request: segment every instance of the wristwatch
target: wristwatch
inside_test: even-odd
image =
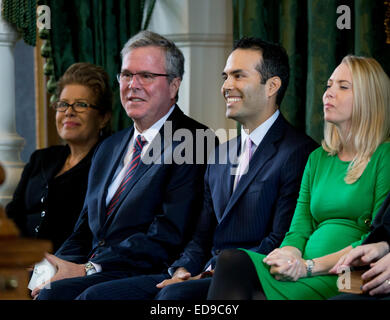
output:
[[[313,260],[309,259],[310,260],[306,260],[306,265],[307,277],[311,277],[312,276],[312,272],[315,264]]]
[[[87,276],[90,275],[97,273],[97,271],[93,264],[90,261],[85,264],[84,265],[85,271]]]

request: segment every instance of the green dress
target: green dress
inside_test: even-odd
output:
[[[369,231],[369,225],[390,190],[390,141],[380,145],[374,153],[361,177],[354,184],[345,184],[344,179],[349,163],[342,161],[337,156],[329,156],[321,147],[312,152],[308,160],[303,176],[297,205],[289,231],[280,246],[293,246],[300,250],[304,259],[311,259],[323,256],[340,250],[350,245],[354,247],[362,243]],[[283,281],[276,280],[269,272],[270,267],[262,261],[265,256],[245,249],[255,265],[261,284],[267,299],[274,300],[286,299],[291,300],[327,299],[338,294],[336,275],[326,275],[302,278],[295,282]]]

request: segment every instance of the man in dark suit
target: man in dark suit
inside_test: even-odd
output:
[[[47,258],[58,270],[51,280],[49,289],[34,288],[32,295],[41,299],[73,299],[92,285],[114,279],[161,272],[167,268],[183,249],[200,208],[203,192],[203,181],[206,159],[195,164],[190,161],[182,163],[182,151],[195,153],[204,150],[209,136],[212,144],[216,135],[195,135],[200,131],[207,130],[205,126],[184,115],[176,104],[179,88],[184,70],[184,57],[174,43],[155,33],[144,31],[131,38],[122,49],[122,67],[118,77],[122,105],[134,122],[133,126],[106,139],[98,148],[93,158],[88,181],[88,188],[83,209],[72,234],[54,256],[49,254]],[[175,138],[176,131],[182,134]],[[190,139],[186,137],[184,133],[190,134]],[[201,140],[191,139],[199,136]]]
[[[381,209],[377,214],[371,226],[371,231],[362,245],[357,247],[350,251],[347,255],[343,256],[333,268],[331,272],[337,273],[339,267],[367,266],[367,271],[361,275],[366,282],[362,287],[364,294],[342,294],[332,298],[331,300],[390,300],[390,193],[382,205]]]
[[[157,299],[205,299],[217,255],[224,249],[242,247],[266,254],[279,246],[290,224],[297,200],[302,174],[309,154],[317,145],[314,141],[305,135],[296,131],[283,117],[278,109],[288,85],[289,73],[288,57],[284,49],[280,46],[252,38],[244,38],[237,43],[229,57],[222,75],[224,81],[222,93],[226,101],[226,116],[236,120],[242,125],[241,136],[219,146],[212,158],[216,163],[209,162],[205,177],[205,187],[203,209],[194,235],[179,259],[174,262],[168,270],[168,274],[149,275],[109,282],[92,287],[81,295],[78,299],[152,299],[157,295]],[[237,154],[241,155],[236,162]]]

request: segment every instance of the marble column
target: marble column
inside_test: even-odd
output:
[[[15,80],[14,57],[13,50],[16,42],[19,36],[13,27],[3,19],[0,14],[0,162],[5,170],[6,178],[4,183],[0,187],[0,205],[5,206],[11,199],[20,177],[24,164],[20,159],[20,152],[24,144],[24,139],[16,133],[15,114]],[[0,0],[0,8],[2,5],[2,0]],[[33,106],[30,112],[34,112]]]
[[[232,0],[164,0],[156,2],[148,29],[152,31],[157,32],[174,41],[178,47],[182,50],[185,57],[185,72],[179,93],[179,105],[186,114],[216,130],[221,129],[230,129],[235,134],[236,123],[225,118],[225,103],[220,91],[222,80],[221,74],[224,68],[226,60],[233,46],[232,5]],[[219,139],[223,142],[227,139],[217,131]]]

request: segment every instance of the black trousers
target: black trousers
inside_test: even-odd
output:
[[[390,300],[390,294],[384,295],[377,295],[371,296],[367,294],[341,294],[328,299],[331,300],[371,300],[375,301],[384,300]]]
[[[55,281],[49,284],[48,288],[42,289],[38,295],[37,300],[74,300],[87,289],[95,285],[105,282],[124,278],[129,276],[129,274],[124,272],[118,271],[113,271],[111,272],[102,272],[96,273],[92,275],[81,277],[72,278]]]

